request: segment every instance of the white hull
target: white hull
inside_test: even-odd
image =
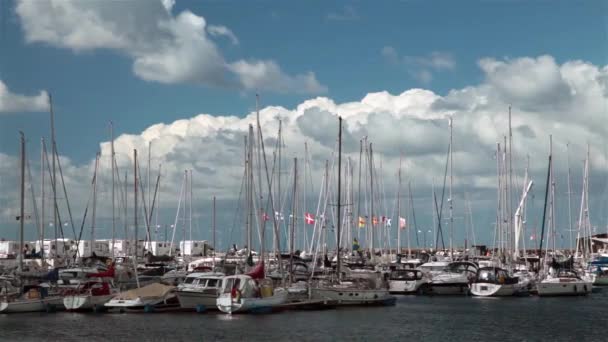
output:
[[[592,284],[597,285],[602,285],[600,286],[608,285],[608,275],[598,275],[595,279],[594,283]]]
[[[389,280],[389,292],[392,294],[404,294],[417,293],[421,286],[428,282],[424,280],[413,280],[409,281],[401,280]]]
[[[390,295],[388,290],[378,289],[380,290],[337,288],[328,287],[326,288],[312,288],[312,299],[321,300],[339,304],[340,305],[371,305],[376,304],[381,305],[386,302],[393,302],[395,297]]]
[[[504,284],[482,283],[473,283],[470,287],[470,291],[472,295],[476,296],[485,297],[495,297],[512,296],[519,292],[522,287],[518,284]]]
[[[232,298],[230,294],[223,294],[218,297],[216,301],[217,308],[224,313],[229,313],[227,314],[261,311],[259,312],[271,311],[284,304],[287,302],[288,292],[282,289],[276,289],[273,296],[262,298],[241,298],[238,300]]]
[[[64,309],[62,297],[48,297],[43,299],[27,300],[18,300],[10,302],[0,302],[0,313],[14,313],[37,312],[45,312],[48,308],[59,309]]]
[[[77,295],[75,296],[68,296],[64,297],[63,302],[66,310],[76,311],[74,310],[91,310],[104,308],[104,304],[111,300],[115,295],[103,295],[99,296],[83,295]]]
[[[569,296],[586,295],[592,292],[592,283],[586,281],[578,280],[576,281],[561,282],[555,281],[542,281],[537,284],[538,296]]]
[[[436,295],[467,295],[469,291],[468,283],[460,283],[431,283],[429,289],[429,294]]]
[[[113,299],[103,305],[110,308],[137,309],[143,308],[147,306],[152,306],[160,304],[165,302],[168,298],[138,298],[134,299]]]
[[[191,291],[178,291],[177,295],[181,308],[196,309],[202,305],[206,310],[217,310],[217,295],[210,294]]]

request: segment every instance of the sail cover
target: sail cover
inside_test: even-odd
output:
[[[253,279],[263,279],[265,276],[264,267],[264,263],[265,262],[261,261],[249,272],[245,274],[249,276]]]

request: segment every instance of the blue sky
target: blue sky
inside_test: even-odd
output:
[[[230,140],[246,133],[247,115],[254,109],[256,90],[261,94],[262,106],[283,106],[285,110],[270,108],[261,114],[268,132],[276,134],[276,115],[282,116],[290,134],[292,153],[302,155],[301,142],[308,141],[317,163],[329,157],[335,133],[330,127],[336,120],[327,113],[345,116],[353,141],[367,134],[376,144],[388,170],[398,164],[397,151],[405,148],[411,156],[408,177],[413,180],[420,206],[427,209],[430,183],[441,180],[447,135],[446,112],[456,115],[456,149],[462,153],[457,159],[456,173],[462,178],[457,190],[471,189],[479,227],[487,228],[495,220],[495,142],[503,139],[507,106],[514,105],[517,167],[521,177],[526,153],[531,155],[538,203],[544,180],[549,133],[555,136],[560,185],[558,196],[563,207],[566,142],[571,142],[575,187],[580,188],[580,159],[587,143],[592,143],[593,198],[593,214],[598,225],[606,224],[608,208],[606,121],[608,89],[608,1],[321,1],[291,2],[269,1],[179,1],[165,8],[155,1],[123,2],[80,2],[56,1],[51,11],[48,1],[0,1],[0,159],[18,154],[18,130],[23,130],[29,139],[28,153],[37,156],[39,137],[49,137],[48,116],[36,95],[48,90],[53,96],[60,153],[70,158],[73,168],[67,171],[77,201],[86,202],[93,156],[109,138],[108,121],[114,121],[115,134],[118,138],[123,156],[151,141],[165,154],[156,161],[164,162],[166,203],[174,202],[184,168],[194,168],[199,185],[198,195],[208,200],[211,193],[235,193],[240,183],[229,184],[227,174],[240,181],[242,152],[229,149],[243,142]],[[0,175],[0,204],[8,203],[1,213],[10,218],[14,204],[13,168],[7,165]],[[232,225],[235,198],[222,198],[224,225]],[[388,193],[394,190],[394,174],[386,170]],[[163,220],[170,222],[175,210],[167,203]],[[430,213],[425,213],[418,220],[430,225]],[[157,123],[168,124],[157,130],[144,130]],[[455,202],[462,217],[464,200]],[[201,201],[201,209],[208,214],[208,202]],[[18,95],[26,95],[21,104],[15,105]],[[193,117],[202,112],[216,117]],[[411,91],[418,87],[429,91]]]
[[[325,95],[339,102],[359,100],[369,92],[385,90],[395,94],[414,87],[424,87],[443,95],[451,89],[478,83],[483,76],[476,63],[480,57],[513,57],[551,54],[558,62],[579,59],[603,65],[607,60],[606,22],[606,1],[573,2],[567,1],[482,1],[478,2],[428,1],[335,2],[209,1],[177,1],[174,12],[188,9],[205,17],[208,23],[228,26],[241,43],[235,47],[226,40],[218,40],[219,47],[228,60],[239,58],[274,59],[289,73],[314,72],[318,80],[329,88]],[[0,77],[14,93],[33,94],[45,88],[53,94],[61,151],[78,160],[89,159],[95,152],[98,142],[107,136],[107,121],[114,120],[117,133],[137,132],[156,122],[166,122],[200,113],[243,115],[254,107],[253,92],[217,88],[194,84],[166,85],[139,79],[131,72],[131,60],[117,51],[101,49],[76,53],[42,43],[26,43],[14,3],[6,0],[1,5],[1,45]],[[430,82],[422,82],[408,73],[405,66],[387,63],[380,52],[384,46],[392,46],[400,55],[425,56],[434,51],[449,53],[456,63],[454,69],[438,72]],[[25,129],[31,139],[48,134],[44,113],[15,113],[1,116],[0,152],[14,153],[17,147],[17,129]],[[291,108],[312,95],[263,93],[263,103]]]

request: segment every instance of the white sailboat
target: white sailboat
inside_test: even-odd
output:
[[[429,294],[436,295],[460,295],[467,294],[469,290],[469,284],[475,280],[477,275],[478,266],[472,262],[462,261],[450,263],[443,272],[434,274],[429,287]]]
[[[59,296],[48,296],[48,287],[36,286],[25,287],[23,295],[19,297],[11,299],[7,298],[0,302],[0,313],[14,313],[37,312],[53,311],[54,310],[63,309],[63,299]]]
[[[497,267],[486,267],[479,269],[476,280],[470,285],[470,291],[472,295],[484,297],[494,297],[511,296],[515,295],[524,289],[524,285],[520,282],[518,277],[513,277],[509,275],[508,271]]]

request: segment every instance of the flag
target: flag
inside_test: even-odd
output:
[[[386,216],[382,216],[382,221],[384,224],[387,220],[387,217]]]
[[[399,228],[402,229],[406,229],[407,225],[406,219],[402,217],[399,217]]]
[[[262,216],[263,221],[269,221],[270,218],[269,217],[267,214],[267,213],[264,212]]]
[[[306,224],[310,225],[314,225],[315,224],[315,220],[314,215],[310,213],[306,213],[305,216],[305,220]]]
[[[358,251],[360,247],[358,240],[355,237],[353,240],[352,246],[352,250],[354,251]]]
[[[531,235],[530,238],[530,240],[534,240],[535,239],[535,235]]]
[[[359,217],[359,228],[364,228],[366,224],[366,221],[364,217]]]
[[[276,212],[275,211],[275,216],[276,220],[280,221],[284,221],[284,217],[282,213]]]
[[[373,216],[372,220],[372,224],[375,225],[377,225],[379,221],[378,222],[378,217]]]
[[[393,226],[392,225],[392,220],[389,218],[387,218],[386,222],[386,226],[389,227]]]

